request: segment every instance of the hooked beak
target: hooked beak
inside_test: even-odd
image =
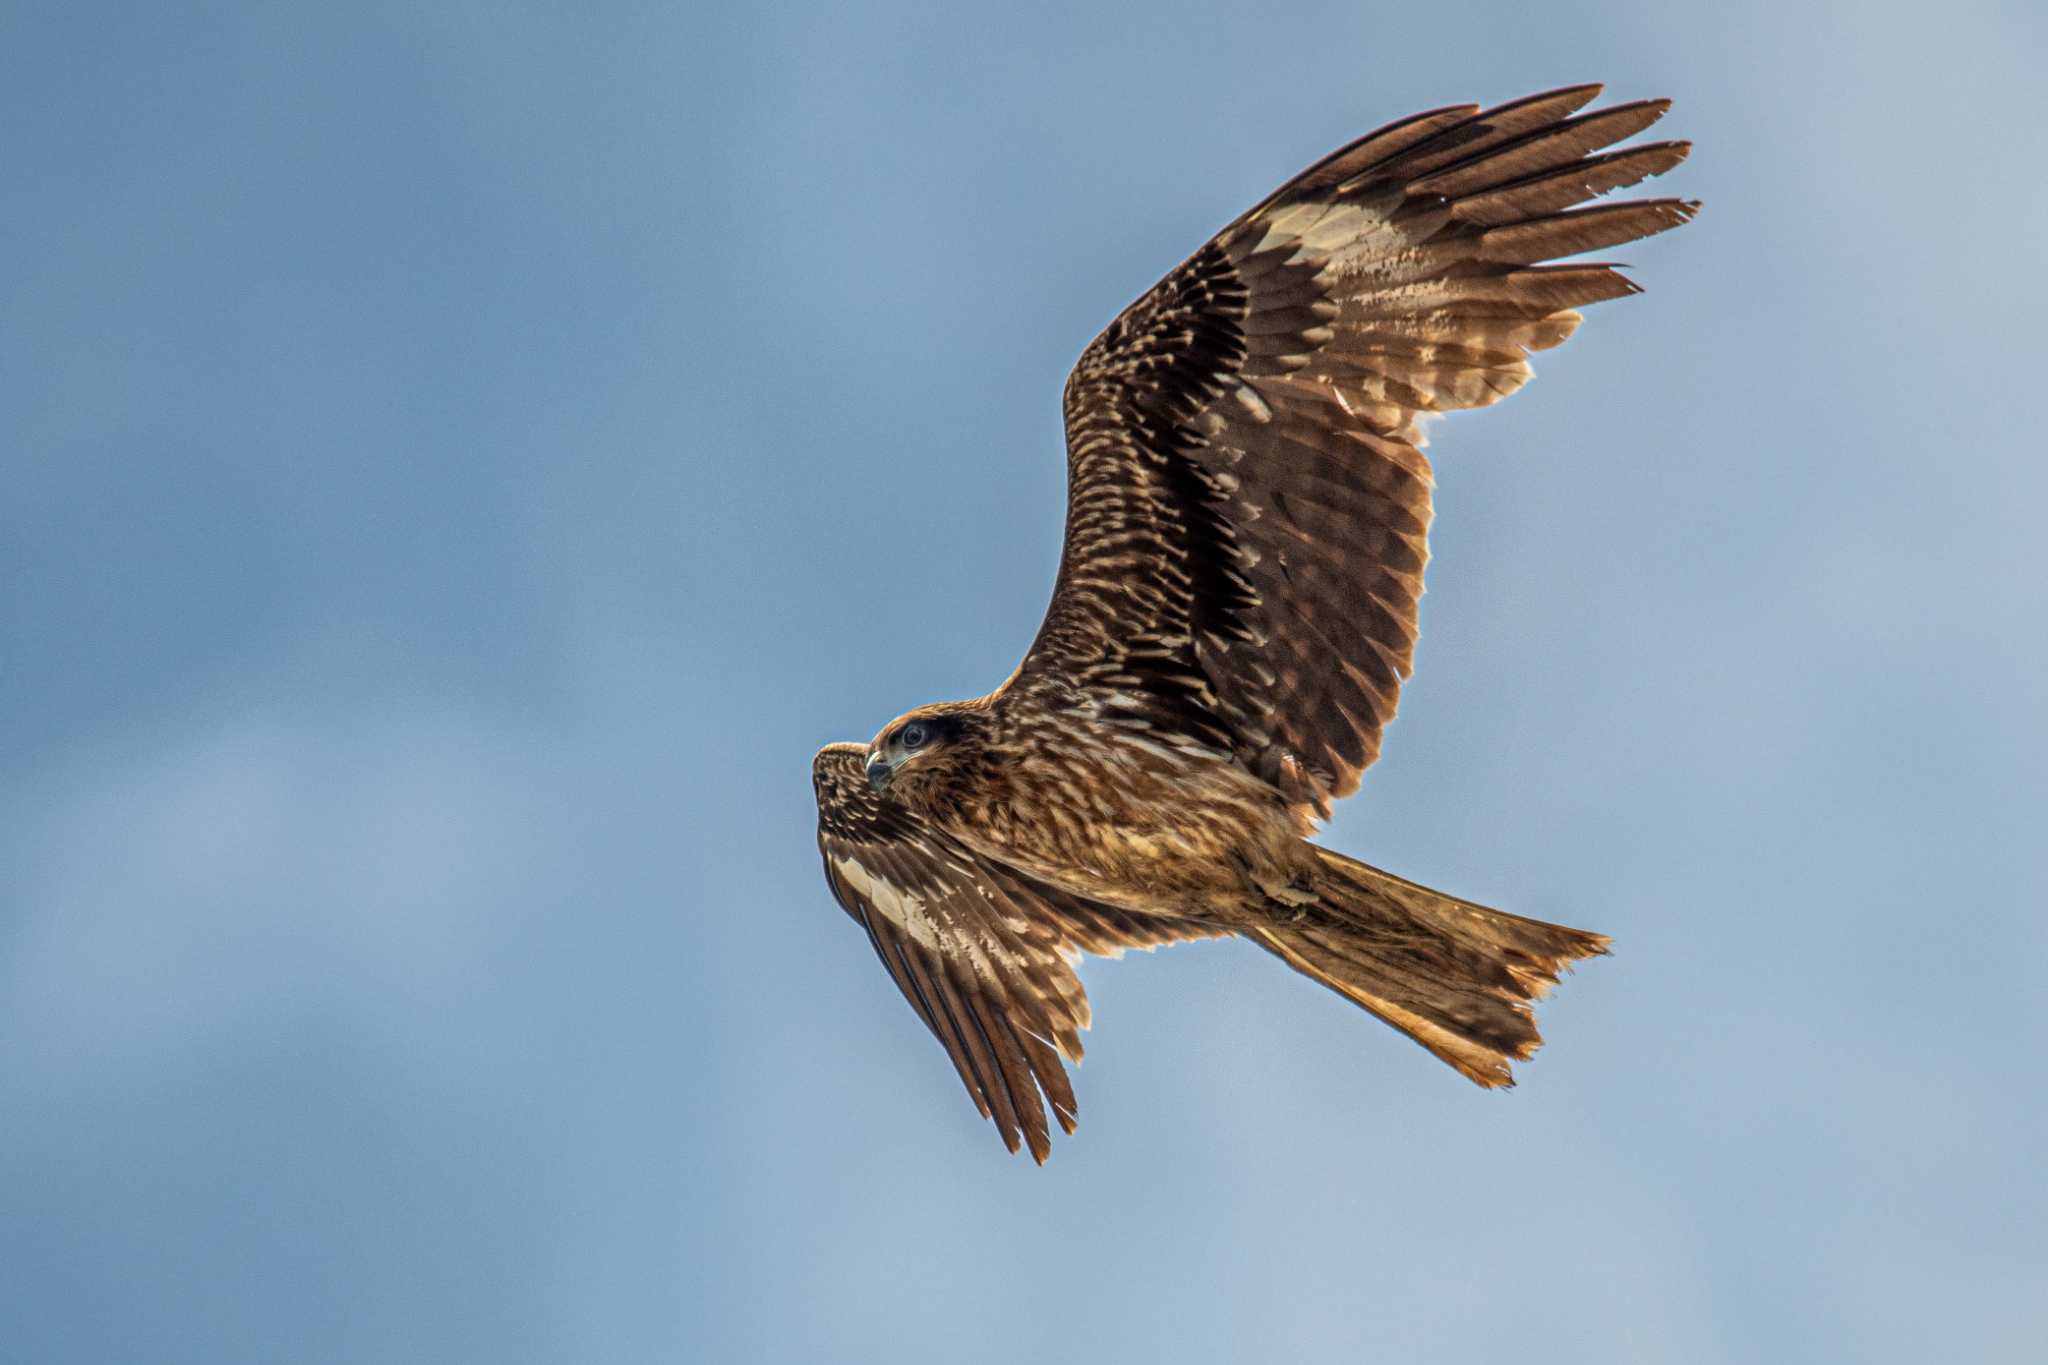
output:
[[[873,791],[880,792],[885,788],[893,775],[893,767],[877,753],[870,753],[865,764],[865,774]]]

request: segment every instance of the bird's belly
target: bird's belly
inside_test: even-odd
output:
[[[1205,914],[1242,901],[1249,887],[1263,880],[1287,881],[1303,847],[1285,807],[1271,791],[1234,767],[1211,764],[1170,775],[1123,767],[1069,772],[1065,779],[1038,784],[1015,781],[957,809],[948,830],[982,852],[1076,894],[1129,909],[1172,916]]]

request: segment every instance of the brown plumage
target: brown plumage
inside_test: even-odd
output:
[[[1411,667],[1431,511],[1423,418],[1498,401],[1530,378],[1527,354],[1565,341],[1586,305],[1637,291],[1612,265],[1543,263],[1636,240],[1688,221],[1697,205],[1669,198],[1574,207],[1677,165],[1684,142],[1602,151],[1657,121],[1667,102],[1648,100],[1581,115],[1600,88],[1580,85],[1482,111],[1469,105],[1414,116],[1358,140],[1302,173],[1224,230],[1126,310],[1085,351],[1066,385],[1069,491],[1065,547],[1049,612],[1017,673],[987,698],[922,707],[889,724],[871,745],[831,744],[813,762],[826,878],[1013,1152],[1023,1140],[1041,1163],[1051,1147],[1045,1107],[1071,1133],[1076,1105],[1060,1056],[1078,1061],[1089,1008],[1071,964],[1079,954],[1239,933],[1397,1027],[1478,1084],[1501,1087],[1541,1043],[1529,1007],[1573,960],[1607,950],[1603,936],[1504,914],[1420,887],[1305,841],[1375,758]]]

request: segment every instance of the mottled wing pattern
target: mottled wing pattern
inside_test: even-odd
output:
[[[1581,115],[1600,87],[1583,85],[1484,110],[1461,106],[1417,116],[1362,138],[1303,173],[1225,230],[1130,307],[1085,350],[1064,395],[1070,465],[1067,536],[1051,609],[1011,689],[1023,695],[1083,693],[1105,719],[1232,753],[1306,812],[1324,816],[1375,758],[1411,667],[1432,503],[1421,426],[1428,415],[1495,403],[1529,379],[1528,353],[1561,344],[1581,321],[1576,307],[1637,291],[1612,265],[1541,263],[1633,240],[1685,222],[1698,206],[1668,198],[1573,207],[1676,166],[1688,144],[1667,142],[1601,152],[1655,123],[1668,103],[1648,100]]]
[[[1210,934],[1199,925],[1169,922],[1081,900],[977,856],[867,784],[860,745],[837,744],[821,750],[814,761],[820,844],[827,880],[840,904],[864,927],[875,951],[918,1016],[941,1042],[982,1115],[993,1120],[1011,1152],[1018,1151],[1020,1136],[1041,1164],[1050,1152],[1050,1132],[1041,1093],[1064,1130],[1075,1130],[1076,1101],[1060,1058],[1079,1061],[1090,1009],[1072,963],[1081,951],[1108,953]]]

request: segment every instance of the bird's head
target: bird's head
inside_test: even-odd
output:
[[[952,766],[961,755],[962,742],[973,733],[976,716],[970,703],[937,703],[912,710],[885,726],[870,745],[865,758],[865,773],[874,790],[899,789],[901,784],[930,777]]]

